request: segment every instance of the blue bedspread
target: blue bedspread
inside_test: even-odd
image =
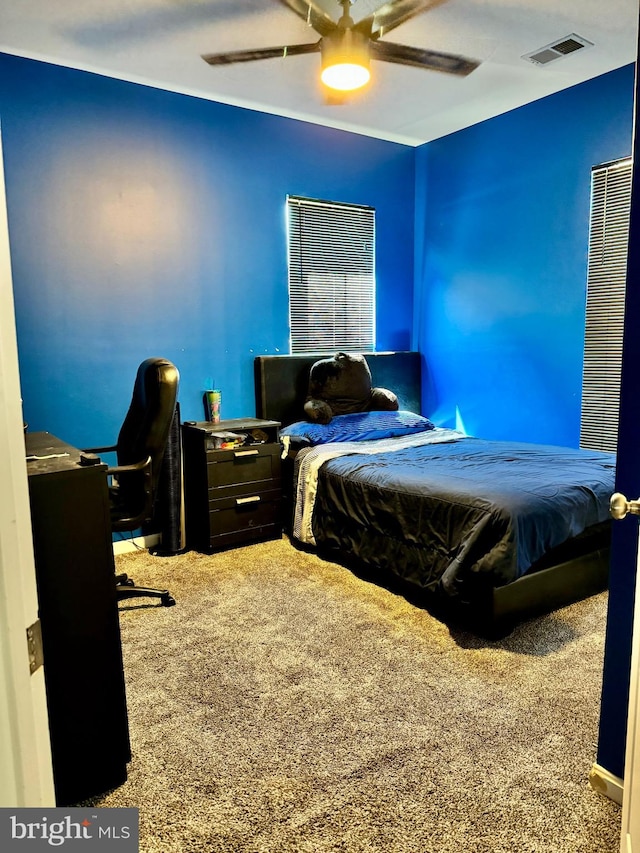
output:
[[[321,469],[312,528],[318,545],[341,548],[362,558],[370,565],[392,571],[429,589],[438,585],[451,596],[460,595],[469,575],[487,574],[496,587],[520,577],[550,549],[609,518],[609,498],[614,490],[615,454],[558,447],[467,438],[460,441],[410,448],[373,456],[354,453],[326,462]]]

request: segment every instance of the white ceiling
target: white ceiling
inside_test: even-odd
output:
[[[383,62],[372,61],[372,82],[346,105],[326,106],[319,85],[320,57],[319,53],[217,67],[206,65],[201,54],[316,41],[319,36],[279,0],[0,0],[0,51],[42,60],[228,103],[414,145],[426,142],[635,61],[637,40],[638,0],[448,0],[395,28],[384,40],[463,55],[483,61],[479,68],[464,78]],[[521,57],[573,33],[586,39],[594,45],[540,67]],[[350,13],[356,22],[374,12],[385,0],[356,0]],[[335,0],[316,0],[336,21],[342,11]]]

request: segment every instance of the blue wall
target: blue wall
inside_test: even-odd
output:
[[[633,100],[633,69],[632,65],[421,147],[417,152],[416,263],[416,328],[418,345],[430,369],[426,408],[440,425],[454,425],[457,409],[468,432],[488,438],[503,438],[578,446],[579,436],[591,166],[630,155]]]
[[[634,68],[629,66],[419,148],[416,157],[416,339],[429,367],[422,404],[439,424],[454,425],[457,410],[467,431],[480,436],[579,446],[579,432],[587,266],[590,175],[592,166],[632,154]],[[637,538],[637,525],[630,521],[614,527],[600,728],[597,762],[616,776],[623,777]],[[621,412],[621,465],[616,488],[636,498],[640,485],[640,458],[637,447],[638,399],[636,374],[640,339],[634,331],[640,311],[640,290],[636,287],[640,263],[636,257],[636,274],[630,276],[627,291],[627,359],[626,406]],[[640,230],[640,214],[634,232]]]
[[[112,442],[127,408],[138,362],[157,354],[175,361],[181,373],[182,419],[203,419],[202,392],[213,383],[223,391],[223,417],[254,415],[253,356],[288,351],[288,295],[284,207],[287,193],[372,205],[377,209],[377,349],[408,349],[412,346],[414,151],[409,147],[0,54],[0,117],[3,139],[24,415],[32,430],[46,429],[79,446]]]

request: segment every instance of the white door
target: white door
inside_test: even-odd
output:
[[[0,513],[0,807],[33,806],[55,806],[43,667],[30,674],[26,628],[37,621],[37,600],[26,468],[9,244],[1,139],[0,135]]]

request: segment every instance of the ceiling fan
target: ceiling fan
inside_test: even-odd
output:
[[[416,15],[447,0],[389,0],[372,14],[355,23],[348,13],[354,0],[337,0],[343,11],[338,21],[334,21],[315,0],[278,0],[307,22],[320,36],[319,40],[310,43],[209,54],[201,56],[210,66],[221,65],[320,52],[322,57],[322,82],[331,89],[344,92],[357,89],[366,84],[370,78],[369,65],[370,59],[374,59],[462,76],[470,74],[481,63],[461,56],[379,40],[388,32]]]

